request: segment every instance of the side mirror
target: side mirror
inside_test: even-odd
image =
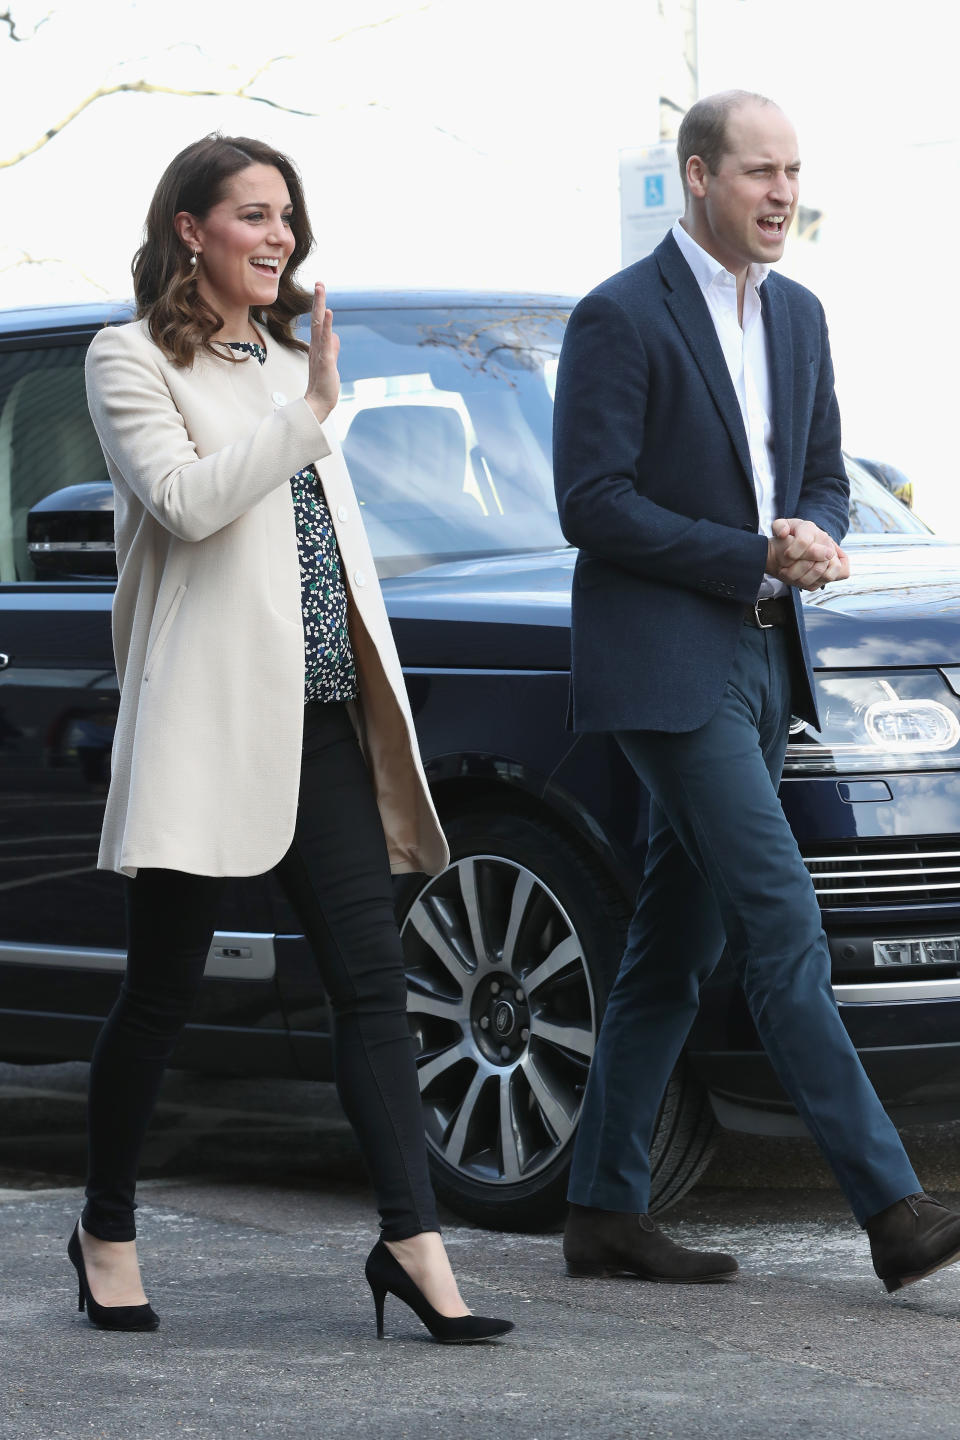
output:
[[[117,578],[113,520],[114,500],[113,487],[108,481],[71,485],[51,493],[32,507],[27,514],[27,548],[33,563],[37,580],[57,580],[101,578]]]

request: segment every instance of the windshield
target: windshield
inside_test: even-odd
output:
[[[341,397],[333,418],[381,576],[400,575],[434,564],[472,557],[565,547],[556,513],[551,458],[553,386],[566,313],[553,309],[491,307],[337,312],[336,325],[340,340]]]
[[[849,536],[885,534],[931,534],[929,528],[910,510],[855,460],[845,455],[844,460],[851,487]]]

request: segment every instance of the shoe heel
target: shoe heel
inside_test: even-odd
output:
[[[416,1314],[435,1340],[448,1344],[474,1344],[500,1337],[513,1329],[512,1322],[469,1314],[456,1317],[446,1317],[436,1311],[382,1240],[378,1240],[367,1259],[365,1272],[373,1297],[376,1311],[378,1340],[384,1336],[383,1313],[386,1294],[390,1293],[405,1304]]]
[[[160,1321],[149,1303],[133,1306],[106,1307],[100,1305],[90,1291],[79,1235],[80,1226],[78,1221],[67,1245],[68,1257],[76,1272],[78,1281],[78,1312],[87,1312],[90,1323],[99,1328],[121,1331],[155,1331]]]
[[[377,1332],[377,1339],[384,1339],[384,1307],[386,1291],[375,1288],[371,1285],[371,1289],[375,1305]]]
[[[602,1263],[592,1262],[580,1262],[567,1260],[566,1265],[566,1272],[568,1276],[581,1277],[609,1277],[616,1272]]]

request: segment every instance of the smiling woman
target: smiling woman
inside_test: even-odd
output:
[[[151,337],[172,360],[190,364],[198,347],[229,359],[239,358],[212,344],[215,336],[239,342],[259,339],[252,321],[259,321],[283,346],[304,351],[307,347],[293,336],[292,321],[311,307],[311,295],[296,282],[296,271],[315,244],[298,173],[288,158],[266,144],[249,138],[212,135],[189,147],[171,163],[156,190],[146,220],[144,242],[134,259],[133,274],[139,317],[147,319]]]
[[[295,167],[284,155],[248,139],[211,136],[182,151],[167,168],[154,197],[134,269],[138,319],[95,335],[86,362],[88,402],[113,485],[118,582],[112,621],[120,694],[99,866],[127,877],[128,942],[124,983],[94,1048],[90,1084],[90,1170],[85,1207],[67,1251],[78,1272],[80,1304],[103,1329],[151,1330],[159,1323],[141,1287],[134,1243],[134,1198],[139,1155],[163,1072],[196,1000],[228,879],[273,871],[307,934],[335,1016],[335,1078],[377,1192],[383,1230],[365,1268],[381,1336],[386,1291],[410,1304],[436,1339],[464,1344],[511,1330],[510,1322],[471,1316],[461,1298],[438,1232],[406,1004],[404,958],[393,908],[391,872],[443,870],[450,855],[427,789],[403,678],[359,510],[337,439],[323,428],[337,401],[339,345],[321,283],[314,286],[309,345],[295,337],[291,322],[312,300],[292,279],[313,240]]]
[[[173,224],[182,241],[194,250],[189,264],[195,269],[198,295],[214,311],[220,313],[222,329],[243,338],[248,328],[251,308],[261,310],[276,303],[281,275],[296,245],[292,229],[293,203],[283,177],[273,164],[249,164],[226,182],[222,199],[201,219],[185,210],[178,213]]]

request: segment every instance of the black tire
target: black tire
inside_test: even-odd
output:
[[[538,816],[476,808],[443,817],[452,863],[441,876],[400,881],[396,898],[407,960],[411,1027],[417,1043],[431,1175],[439,1198],[459,1214],[489,1228],[534,1231],[550,1228],[563,1216],[572,1145],[586,1073],[610,984],[620,961],[630,906],[594,857],[583,845]],[[692,1185],[708,1160],[712,1119],[706,1097],[684,1070],[675,1075],[666,1094],[653,1147],[654,1205],[664,1209]]]
[[[717,1125],[706,1089],[681,1057],[668,1084],[658,1118],[651,1146],[651,1184],[650,1213],[663,1212],[679,1201],[696,1183],[709,1164],[716,1146]]]

